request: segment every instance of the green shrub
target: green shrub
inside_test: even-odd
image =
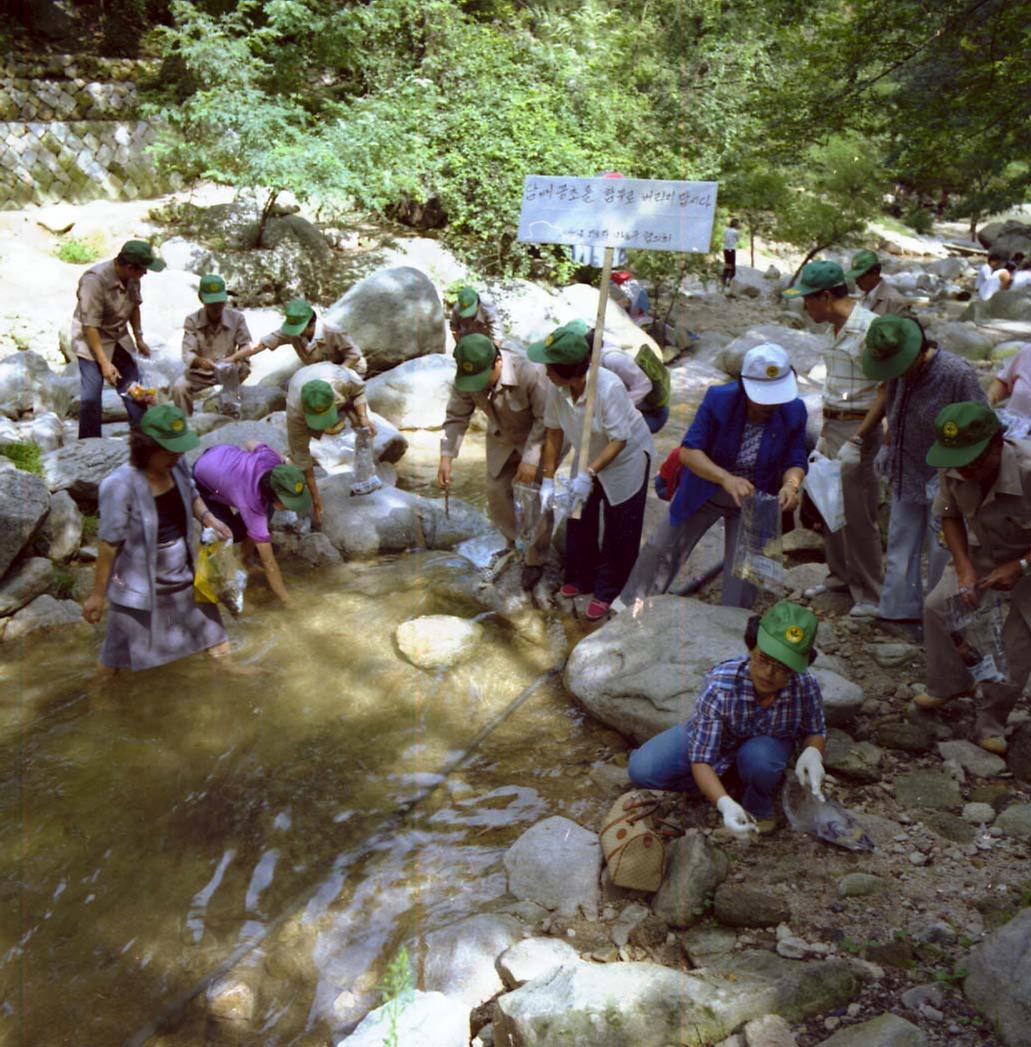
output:
[[[97,260],[100,256],[101,252],[95,243],[88,239],[70,237],[62,240],[56,251],[56,256],[62,261],[72,264],[88,264]]]
[[[90,544],[96,539],[99,526],[99,516],[95,514],[84,514],[83,519],[82,537],[81,540],[82,544]]]
[[[58,599],[74,599],[77,593],[78,581],[75,575],[64,566],[55,566],[50,587],[50,594]]]
[[[902,215],[902,219],[909,228],[920,234],[929,234],[932,230],[934,218],[932,213],[927,208],[915,206],[908,210]]]
[[[8,458],[21,470],[41,476],[43,473],[41,461],[41,449],[33,442],[16,442],[0,448],[0,454]]]

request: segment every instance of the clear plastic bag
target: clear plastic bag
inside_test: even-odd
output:
[[[544,522],[543,515],[540,510],[540,485],[536,484],[512,483],[516,528],[515,545],[520,554],[524,555],[527,550],[535,545]]]
[[[238,547],[234,545],[231,539],[223,541],[209,528],[204,528],[195,566],[194,589],[195,600],[199,603],[220,603],[235,617],[243,613],[244,595],[247,583],[247,573],[241,562]]]
[[[732,563],[732,573],[735,577],[768,591],[784,595],[788,590],[781,543],[781,510],[776,497],[759,491],[742,502],[737,542]]]
[[[241,412],[241,397],[239,367],[235,364],[218,361],[215,365],[215,378],[221,389],[218,395],[217,406],[218,412],[239,419]]]
[[[1003,631],[1006,614],[1006,604],[998,594],[987,593],[976,608],[968,606],[960,592],[945,602],[945,620],[950,639],[975,682],[1007,682],[1008,670],[1003,637]]]
[[[382,487],[382,482],[376,472],[374,457],[374,438],[363,426],[356,429],[354,449],[354,481],[349,491],[354,496],[369,494]]]
[[[844,503],[841,476],[841,461],[828,458],[816,450],[809,457],[809,464],[804,483],[804,488],[819,512],[829,532],[833,533],[839,530],[845,523]]]

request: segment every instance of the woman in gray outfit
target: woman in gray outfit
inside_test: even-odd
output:
[[[150,408],[130,435],[130,461],[114,470],[100,485],[99,549],[93,589],[84,606],[85,620],[97,624],[110,601],[107,631],[99,657],[102,671],[139,670],[160,666],[206,648],[215,657],[229,654],[229,645],[216,604],[196,604],[194,596],[193,520],[212,528],[223,538],[232,537],[229,529],[212,515],[198,493],[182,454],[199,443],[182,410],[169,403]]]

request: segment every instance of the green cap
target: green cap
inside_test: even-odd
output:
[[[166,263],[157,257],[149,243],[139,240],[131,240],[124,243],[120,249],[118,257],[128,263],[142,266],[152,271],[159,272],[166,268]]]
[[[459,290],[457,301],[459,315],[464,318],[468,318],[472,317],[476,314],[479,307],[479,296],[477,291],[473,288],[469,286],[464,286]]]
[[[199,444],[199,438],[195,432],[189,429],[187,417],[181,409],[173,404],[166,403],[150,407],[143,416],[139,426],[140,430],[156,442],[165,450],[180,453],[190,450]]]
[[[530,345],[527,351],[528,358],[533,362],[549,364],[565,364],[578,363],[585,359],[590,350],[586,337],[589,328],[583,320],[574,320],[556,329],[542,341]]]
[[[225,281],[221,276],[214,274],[208,274],[201,278],[199,286],[199,296],[201,301],[206,304],[218,303],[227,301],[227,295]]]
[[[478,392],[483,390],[489,383],[497,351],[495,345],[487,336],[480,334],[470,334],[461,338],[457,344],[454,353],[457,364],[455,387],[461,392]]]
[[[863,249],[854,254],[851,261],[851,267],[846,274],[849,279],[854,279],[862,275],[875,266],[879,265],[879,258],[875,251],[867,249]]]
[[[846,284],[845,274],[841,266],[834,262],[828,261],[815,261],[807,264],[803,267],[799,280],[791,287],[785,290],[783,294],[788,297],[806,296]]]
[[[312,499],[306,485],[304,473],[296,466],[289,464],[280,464],[272,469],[270,476],[270,486],[277,498],[287,509],[306,514],[311,511]]]
[[[297,336],[305,330],[314,314],[312,306],[306,301],[302,299],[296,299],[289,302],[285,308],[285,320],[279,332],[283,335],[289,337]]]
[[[315,379],[304,384],[301,390],[301,403],[307,424],[312,430],[321,431],[335,425],[338,420],[335,393],[327,381]]]
[[[887,314],[874,320],[868,329],[861,359],[861,366],[865,377],[883,381],[899,377],[909,368],[919,355],[923,342],[921,327],[912,319]]]
[[[782,600],[769,609],[760,621],[757,637],[757,642],[761,651],[797,672],[805,672],[809,666],[809,655],[815,641],[818,624],[816,616],[809,610],[787,600]]]
[[[982,454],[991,439],[1002,427],[994,410],[984,404],[970,401],[949,404],[939,412],[934,421],[937,439],[928,452],[926,458],[927,464],[937,468],[963,467],[970,464]]]

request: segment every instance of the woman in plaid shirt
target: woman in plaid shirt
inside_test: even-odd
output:
[[[822,697],[817,679],[807,670],[813,657],[817,620],[810,611],[788,601],[780,601],[763,616],[750,618],[744,638],[750,655],[721,662],[706,675],[704,688],[688,720],[655,736],[630,755],[629,774],[635,785],[704,796],[717,807],[727,828],[737,835],[774,829],[773,794],[799,741],[802,749],[794,768],[799,782],[821,797],[826,726]],[[734,766],[744,788],[740,804],[730,797],[720,777]]]

